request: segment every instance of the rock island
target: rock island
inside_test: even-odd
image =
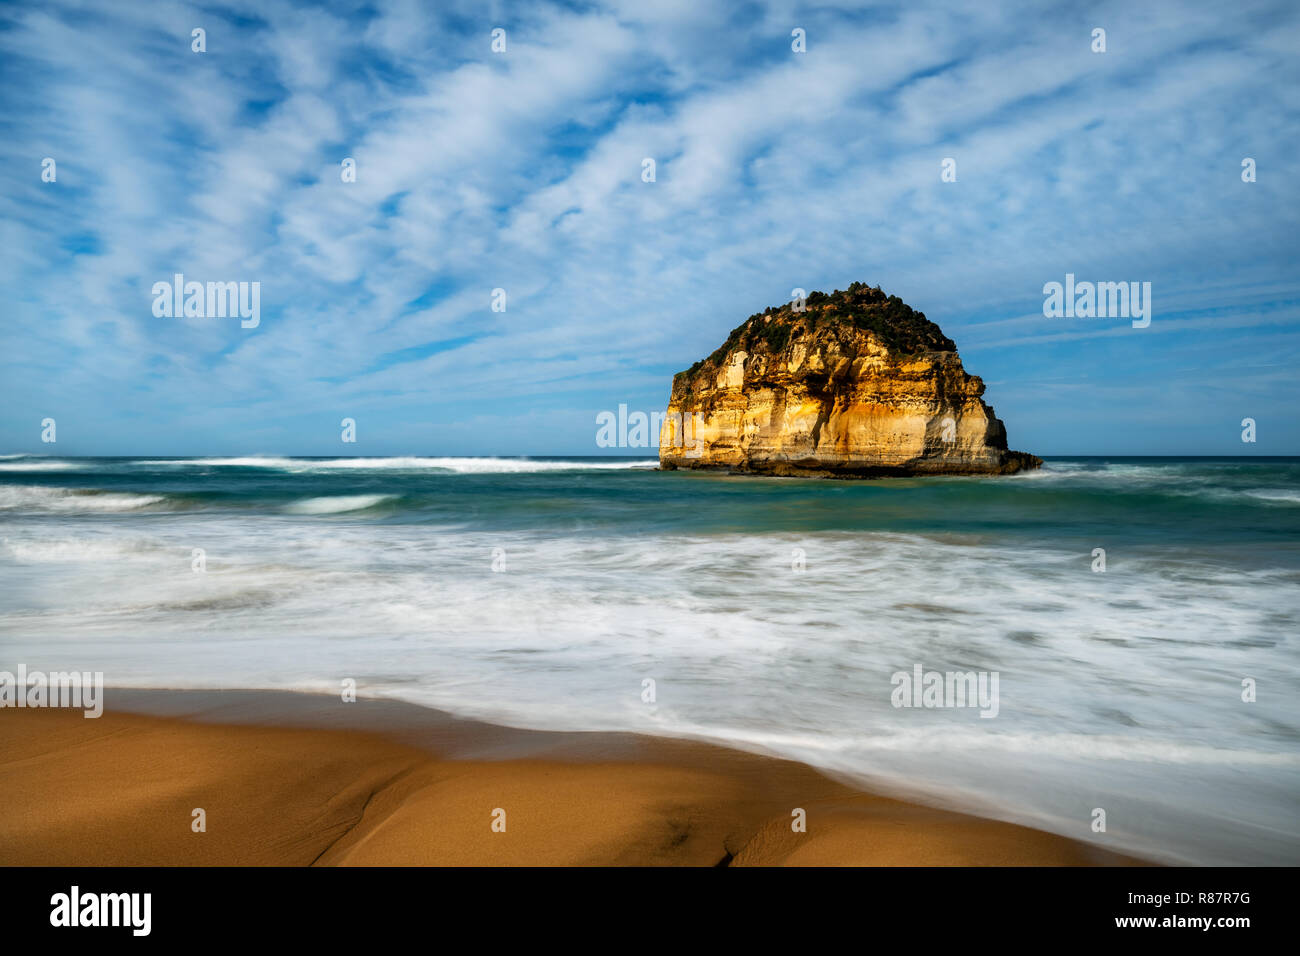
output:
[[[753,315],[735,329],[715,352],[674,377],[669,406],[660,432],[660,464],[663,469],[692,468],[768,475],[853,478],[947,474],[1008,474],[1042,465],[1040,457],[1008,449],[1005,426],[982,399],[984,383],[964,370],[955,345],[933,321],[878,288],[855,282],[847,291],[821,293]]]

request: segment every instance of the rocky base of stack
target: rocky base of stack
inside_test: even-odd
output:
[[[660,470],[695,470],[760,476],[849,479],[907,477],[934,475],[1009,475],[1042,467],[1042,458],[1024,452],[1008,451],[998,460],[982,462],[956,462],[945,459],[915,459],[894,464],[875,462],[838,461],[830,462],[815,459],[789,460],[747,460],[731,464],[661,456]]]

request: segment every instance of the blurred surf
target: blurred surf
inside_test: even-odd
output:
[[[1060,459],[1027,476],[847,482],[655,472],[653,459],[360,458],[48,459],[0,458],[0,665],[104,671],[109,686],[276,687],[336,692],[346,677],[363,693],[395,697],[518,726],[695,735],[807,761],[891,792],[1028,823],[1156,858],[1194,862],[1300,863],[1300,713],[1291,694],[1300,676],[1300,459]],[[998,718],[963,709],[899,709],[891,706],[891,674],[915,666],[1000,672]],[[1107,809],[1107,834],[1090,832],[1093,808]],[[1242,702],[1242,680],[1258,681],[1258,701]],[[1096,548],[1106,549],[1106,572],[1094,572]],[[654,702],[642,700],[644,680],[654,680]]]

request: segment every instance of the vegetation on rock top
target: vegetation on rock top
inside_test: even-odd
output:
[[[848,338],[857,338],[866,331],[891,351],[906,355],[928,352],[956,352],[956,344],[922,313],[912,309],[896,296],[886,296],[880,288],[855,281],[847,290],[830,293],[813,292],[805,299],[805,311],[799,312],[789,303],[754,314],[733,330],[723,344],[709,356],[676,375],[675,379],[692,378],[705,366],[718,367],[726,355],[739,348],[751,353],[761,350],[779,354],[792,341],[807,336],[815,338],[831,336],[846,344]]]

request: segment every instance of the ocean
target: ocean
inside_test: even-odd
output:
[[[68,458],[0,457],[0,669],[103,671],[107,686],[294,689],[336,693],[351,679],[359,695],[397,698],[499,723],[541,729],[622,730],[705,739],[802,760],[880,792],[1024,823],[1161,861],[1206,864],[1300,864],[1300,458],[1051,458],[1042,470],[1015,476],[830,481],[657,471],[653,458]],[[898,676],[927,671],[997,675],[996,716],[975,707],[896,707]]]

